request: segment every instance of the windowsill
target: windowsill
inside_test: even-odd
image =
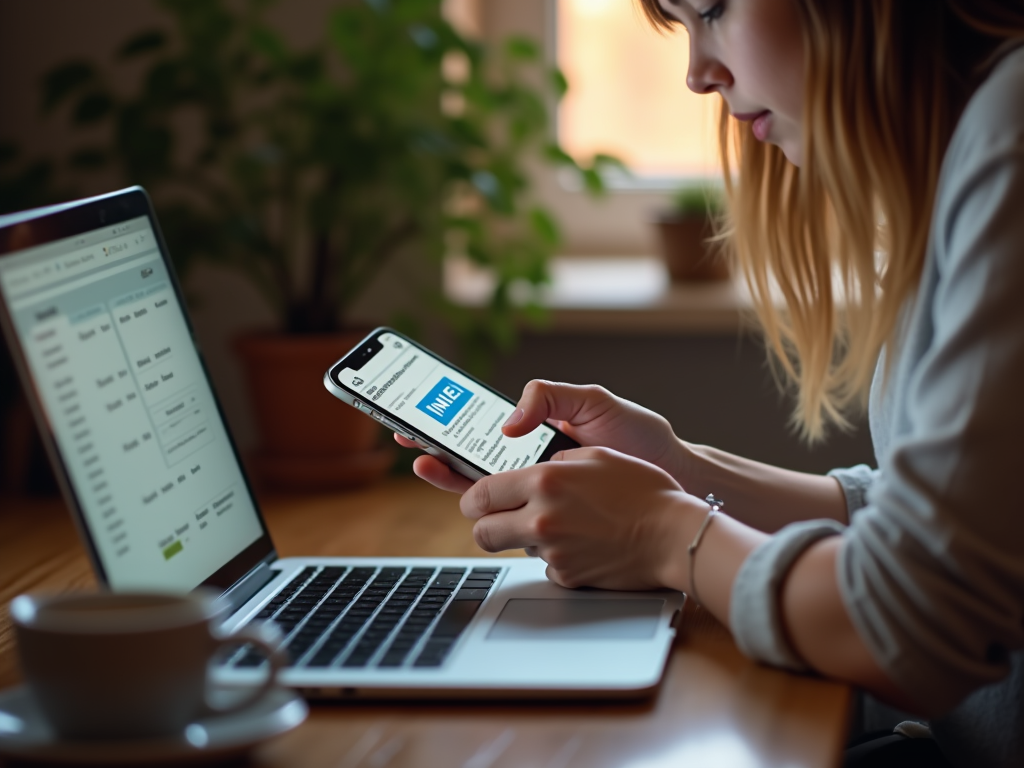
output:
[[[740,280],[704,283],[672,283],[660,258],[653,256],[627,257],[557,257],[551,264],[552,283],[536,291],[538,302],[550,311],[550,328],[557,330],[624,334],[646,332],[712,335],[737,334],[751,322],[752,304],[745,286]],[[489,274],[464,258],[446,259],[444,274],[445,294],[456,303],[466,306],[483,306],[494,284]],[[529,298],[530,288],[524,285],[521,291],[513,291],[513,299],[524,302]]]

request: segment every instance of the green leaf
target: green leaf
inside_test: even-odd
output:
[[[504,52],[510,59],[524,61],[534,61],[538,59],[539,55],[539,47],[534,41],[528,38],[519,36],[512,36],[507,39],[504,44]]]
[[[557,246],[561,241],[561,234],[557,223],[548,211],[539,207],[534,207],[529,213],[531,226],[534,232],[538,234],[545,244],[551,247]]]
[[[592,168],[582,169],[581,174],[585,189],[591,194],[596,195],[602,194],[605,190],[604,182],[598,171]]]
[[[548,326],[550,319],[550,314],[547,308],[542,305],[535,302],[529,302],[521,307],[521,311],[526,321],[536,328],[542,328]]]
[[[576,160],[562,149],[561,147],[553,143],[548,143],[543,150],[543,154],[546,160],[558,165],[565,165],[574,168],[578,167]]]
[[[561,99],[567,92],[569,88],[568,82],[562,71],[556,68],[551,70],[549,74],[549,79],[552,87],[555,93],[556,98]]]
[[[160,30],[149,30],[136,35],[125,42],[119,50],[117,54],[119,58],[130,58],[161,49],[167,43],[167,38],[164,32]]]
[[[723,206],[722,193],[720,189],[712,185],[704,183],[686,185],[676,190],[671,196],[671,207],[674,212],[680,215],[707,214],[711,215],[720,212]]]
[[[108,94],[101,92],[96,92],[85,95],[78,103],[73,114],[73,119],[76,124],[83,125],[94,123],[107,116],[113,108],[113,101]]]
[[[97,78],[96,69],[87,61],[73,61],[64,64],[46,73],[43,79],[43,111],[48,112],[75,92],[95,82]]]
[[[602,153],[594,154],[592,165],[597,170],[602,171],[612,169],[626,173],[629,173],[629,169],[621,159],[614,156]]]

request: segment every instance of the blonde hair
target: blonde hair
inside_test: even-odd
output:
[[[739,265],[751,291],[769,349],[784,379],[796,389],[794,423],[809,442],[822,438],[829,423],[848,429],[850,412],[863,407],[881,348],[895,339],[901,310],[914,293],[922,273],[933,202],[942,160],[961,110],[996,55],[1024,34],[1024,2],[1005,0],[796,0],[802,19],[806,78],[802,167],[793,166],[778,147],[756,141],[748,124],[733,120],[723,99],[718,133],[728,208],[718,230],[725,254]],[[654,26],[669,29],[674,23],[654,0],[638,0]]]

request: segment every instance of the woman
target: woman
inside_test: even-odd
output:
[[[417,458],[416,473],[440,487],[462,493],[461,510],[475,520],[476,541],[488,551],[522,547],[547,561],[549,578],[563,585],[632,589],[669,586],[687,592],[731,629],[742,651],[764,662],[848,681],[894,706],[927,718],[945,760],[961,766],[1024,765],[1024,527],[1019,477],[1024,466],[1024,52],[1024,2],[1004,0],[640,0],[656,27],[685,26],[690,38],[689,88],[722,97],[721,139],[729,207],[722,238],[753,290],[769,345],[797,393],[796,421],[812,440],[870,395],[870,423],[879,470],[858,467],[817,477],[775,468],[679,440],[663,418],[597,388],[531,381],[503,431],[519,436],[552,419],[585,446],[540,465],[470,483],[428,456]],[[724,498],[728,514],[710,516],[706,494]],[[771,293],[784,297],[787,311],[778,311]]]

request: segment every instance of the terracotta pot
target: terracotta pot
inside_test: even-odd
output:
[[[662,247],[663,257],[672,281],[711,281],[728,279],[730,274],[727,262],[712,253],[706,242],[711,233],[710,223],[705,215],[696,214],[685,216],[665,216],[656,220]]]
[[[243,363],[261,442],[251,461],[258,481],[268,486],[289,491],[321,491],[369,483],[381,478],[393,466],[396,450],[381,445],[382,429],[378,424],[331,395],[323,386],[323,376],[328,367],[364,337],[363,333],[354,332],[329,335],[293,336],[282,334],[250,334],[237,340],[235,347]]]

